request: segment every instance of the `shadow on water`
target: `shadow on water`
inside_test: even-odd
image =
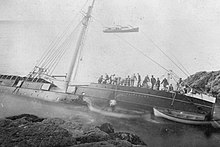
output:
[[[21,114],[26,113],[33,114],[42,117],[49,117],[72,118],[77,118],[82,120],[86,122],[91,122],[97,124],[104,122],[108,122],[112,124],[116,131],[124,131],[134,133],[141,137],[149,146],[154,147],[189,147],[187,146],[194,147],[216,147],[220,146],[220,129],[217,129],[210,126],[198,126],[184,125],[155,117],[149,113],[143,118],[119,118],[117,117],[104,115],[99,113],[90,111],[87,107],[83,106],[74,106],[70,104],[47,102],[36,99],[17,96],[0,94],[0,116],[1,118],[9,116]]]

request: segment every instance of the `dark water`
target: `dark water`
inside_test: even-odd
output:
[[[104,122],[110,122],[114,127],[118,131],[125,131],[137,134],[151,147],[200,147],[215,147],[220,146],[220,129],[216,129],[209,126],[196,126],[184,125],[156,118],[155,118],[149,114],[145,119],[121,119],[113,117],[105,116],[99,113],[91,112],[88,108],[75,106],[69,104],[55,103],[42,101],[35,99],[26,98],[12,95],[8,95],[0,94],[0,117],[4,117],[8,116],[21,114],[25,113],[34,114],[43,117],[59,117],[68,119],[72,119],[80,117],[83,120],[88,123],[89,122],[97,124]]]

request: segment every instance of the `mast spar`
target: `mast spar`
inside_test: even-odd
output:
[[[65,83],[65,92],[67,92],[68,88],[71,78],[75,79],[77,69],[76,71],[76,69],[78,62],[77,64],[77,59],[79,55],[81,49],[82,49],[81,47],[86,30],[88,26],[89,19],[90,19],[93,6],[94,6],[95,0],[93,0],[92,5],[88,7],[88,10],[85,16],[84,17],[82,22],[83,26],[76,45],[74,54],[73,55],[72,59],[67,76]],[[74,68],[75,70],[73,74],[73,72]]]

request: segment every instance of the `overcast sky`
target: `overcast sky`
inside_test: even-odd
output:
[[[220,0],[96,0],[93,13],[92,14],[94,18],[91,21],[87,35],[82,64],[80,70],[85,77],[92,79],[100,74],[108,73],[110,74],[115,73],[124,76],[130,74],[139,72],[143,75],[147,74],[159,76],[165,73],[165,70],[147,58],[150,57],[159,64],[167,69],[171,69],[181,77],[187,76],[171,62],[158,48],[158,47],[172,59],[177,64],[181,63],[190,74],[200,71],[220,70],[220,36]],[[30,37],[22,35],[19,41],[15,37],[11,38],[15,51],[19,48],[20,58],[25,55],[25,60],[15,59],[22,64],[27,62],[31,63],[26,68],[28,71],[42,54],[43,51],[47,49],[47,46],[54,37],[65,28],[66,24],[68,24],[79,11],[82,13],[86,11],[88,6],[92,2],[89,0],[0,0],[0,20],[5,21],[5,20],[25,22],[41,22],[38,27],[34,24],[25,25],[29,27],[18,28],[15,32],[24,33]],[[140,33],[120,34],[117,36],[110,34],[104,34],[102,31],[104,26],[113,26],[116,25],[131,25],[140,28]],[[23,73],[19,68],[15,73]],[[76,18],[79,18],[83,15],[79,14]],[[87,4],[80,10],[85,3]],[[43,22],[47,25],[42,25]]]

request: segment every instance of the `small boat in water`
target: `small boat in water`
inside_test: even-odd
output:
[[[145,116],[147,114],[144,112],[138,111],[134,111],[126,109],[120,108],[120,106],[117,106],[117,108],[113,110],[112,109],[108,102],[108,101],[102,106],[101,107],[94,104],[93,103],[89,97],[87,97],[83,99],[87,104],[87,105],[90,110],[91,111],[102,114],[106,116],[108,116],[120,118],[132,119],[133,118],[141,118]]]
[[[102,31],[105,33],[125,33],[134,32],[138,32],[139,30],[138,26],[137,28],[136,26],[135,28],[131,26],[127,26],[123,27],[122,26],[118,26],[116,27],[109,27],[106,29]]]
[[[157,117],[165,118],[166,119],[180,123],[196,125],[203,125],[212,124],[213,120],[210,120],[209,115],[207,114],[201,114],[189,112],[175,110],[163,108],[154,107],[153,110],[154,115]]]

